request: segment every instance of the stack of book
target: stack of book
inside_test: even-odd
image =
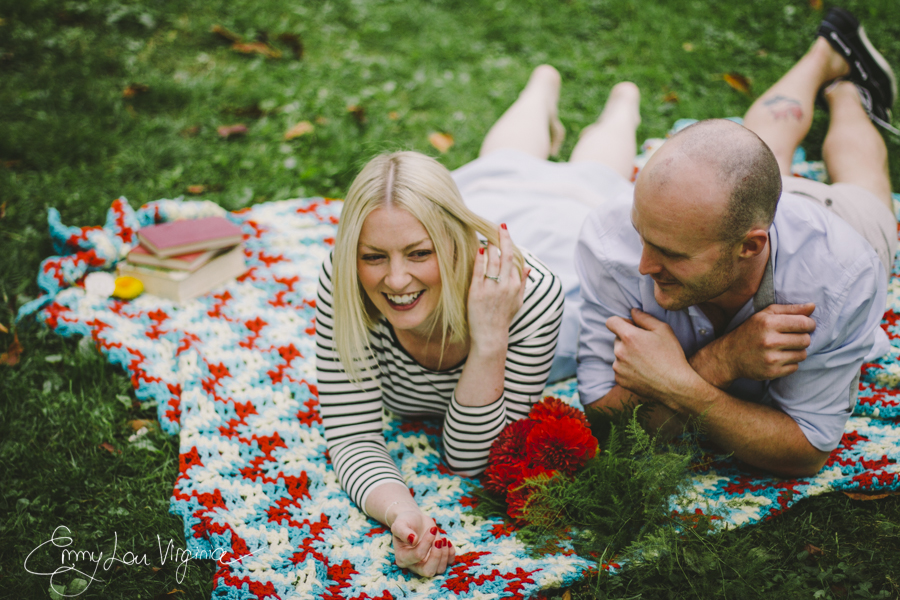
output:
[[[180,302],[185,301],[206,293],[226,281],[246,272],[242,242],[242,229],[221,216],[177,221],[141,228],[137,233],[140,245],[131,250],[124,261],[120,262],[117,268],[117,275],[134,277],[142,282],[147,293]]]

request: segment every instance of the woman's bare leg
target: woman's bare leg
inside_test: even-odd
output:
[[[636,132],[640,122],[640,92],[637,86],[630,82],[621,82],[612,88],[605,106],[597,121],[583,130],[570,158],[570,162],[589,161],[597,162],[610,167],[629,181],[633,175],[634,163],[637,149]]]
[[[484,140],[478,156],[483,156],[499,149],[516,149],[541,159],[545,159],[558,151],[565,131],[557,118],[557,107],[561,82],[561,77],[555,68],[549,65],[540,65],[533,71],[526,86],[517,99],[491,128]]]

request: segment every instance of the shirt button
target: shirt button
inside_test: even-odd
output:
[[[707,329],[703,328],[702,327],[699,331],[700,334],[702,335],[706,335],[707,333]]]

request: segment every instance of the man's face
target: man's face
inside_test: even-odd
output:
[[[650,276],[654,282],[654,297],[659,305],[668,310],[679,310],[717,298],[729,290],[737,279],[734,245],[721,241],[719,224],[726,197],[713,180],[697,179],[689,176],[673,178],[660,185],[639,181],[635,189],[635,197],[632,213],[632,222],[642,241],[643,246],[639,270],[641,274]]]

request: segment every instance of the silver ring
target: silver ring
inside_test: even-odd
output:
[[[492,280],[499,284],[500,281],[500,277],[499,275],[495,276],[492,276],[485,274],[484,277]]]

